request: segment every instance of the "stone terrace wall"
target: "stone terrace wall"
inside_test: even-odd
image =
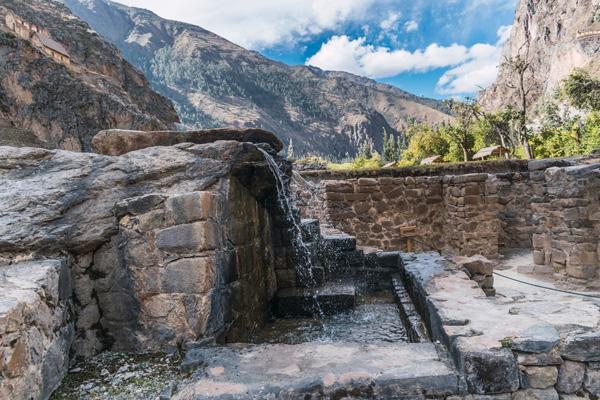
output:
[[[549,272],[587,281],[595,281],[600,287],[600,163],[586,163],[579,165],[565,162],[562,167],[548,167],[544,162],[531,164],[533,185],[535,195],[532,199],[532,208],[535,215],[535,233],[533,237],[534,257],[535,264],[549,267]]]
[[[443,251],[449,254],[497,256],[499,249],[533,248],[537,271],[556,275],[556,279],[573,278],[575,282],[587,282],[600,287],[600,156],[585,158],[501,162],[427,168],[389,169],[350,172],[316,171],[305,172],[295,180],[295,188],[302,214],[334,226],[356,236],[360,245],[376,247],[387,250],[405,249],[407,240],[402,233],[402,227],[416,225],[415,251],[430,250]]]
[[[405,249],[407,240],[402,234],[402,227],[416,226],[415,250],[443,250],[451,254],[471,255],[480,254],[493,258],[498,256],[498,246],[515,247],[530,247],[530,216],[527,199],[530,190],[526,162],[506,162],[443,167],[351,172],[310,172],[301,174],[305,181],[296,179],[296,188],[302,214],[325,222],[356,236],[361,245],[389,249]]]

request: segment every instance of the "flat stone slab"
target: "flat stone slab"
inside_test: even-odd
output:
[[[280,290],[277,294],[275,300],[275,311],[277,315],[286,317],[309,316],[322,314],[329,315],[336,313],[354,309],[356,300],[356,287],[352,284],[339,284],[330,282],[319,288],[291,288]]]
[[[326,344],[313,342],[296,345],[235,345],[224,347],[196,349],[189,352],[184,363],[201,363],[201,368],[196,371],[189,383],[180,385],[180,390],[172,398],[178,400],[227,399],[288,399],[321,398],[383,399],[420,398],[424,396],[445,396],[456,394],[458,390],[458,378],[454,370],[441,360],[433,344],[388,344],[366,345],[355,343],[342,343]]]

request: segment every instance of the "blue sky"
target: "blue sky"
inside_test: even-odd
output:
[[[418,95],[437,98],[471,96],[494,80],[502,46],[509,35],[517,0],[224,0],[120,0],[126,4],[146,8],[164,17],[197,24],[247,48],[259,51],[266,56],[290,64],[310,64],[325,69],[342,70],[370,77],[379,81],[392,84]]]

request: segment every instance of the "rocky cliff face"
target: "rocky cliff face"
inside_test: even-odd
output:
[[[531,87],[530,102],[533,106],[531,111],[535,113],[535,106],[545,97],[552,96],[562,80],[568,76],[575,68],[585,68],[595,75],[600,75],[597,65],[600,56],[600,19],[598,13],[600,9],[600,0],[521,0],[518,7],[510,39],[505,46],[504,58],[521,56],[531,62],[531,73],[527,74],[528,87]],[[510,104],[517,104],[519,94],[510,85],[516,85],[516,78],[509,68],[501,66],[498,78],[494,85],[483,92],[480,100],[485,109],[492,110],[499,109]],[[595,35],[591,32],[599,32]]]
[[[145,77],[124,59],[116,48],[91,31],[88,25],[76,17],[65,7],[57,3],[45,1],[4,0],[0,8],[0,144],[24,145],[85,151],[91,150],[91,139],[100,130],[110,128],[137,129],[173,129],[178,117],[170,101],[153,91]],[[4,25],[4,15],[9,9],[24,19],[48,30],[54,39],[64,45],[71,57],[71,65],[58,64],[28,40],[21,39],[11,33]]]
[[[296,153],[314,152],[341,156],[354,153],[359,145],[370,139],[380,148],[382,141],[382,132],[384,128],[389,132],[399,131],[412,119],[436,123],[448,118],[439,102],[414,96],[388,85],[379,84],[371,80],[344,73],[333,73],[303,66],[290,67],[265,58],[255,52],[244,49],[199,27],[163,19],[148,11],[124,6],[105,0],[63,0],[66,5],[122,51],[126,58],[146,74],[156,90],[173,100],[184,122],[194,128],[211,128],[223,126],[256,127],[278,132],[287,144],[292,138]]]

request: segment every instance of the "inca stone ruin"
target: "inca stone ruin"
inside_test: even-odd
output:
[[[240,141],[225,140],[201,144],[169,143],[170,147],[147,147],[114,156],[28,148],[0,148],[1,238],[0,398],[10,399],[47,399],[64,382],[73,380],[103,354],[162,354],[177,358],[172,381],[161,382],[161,399],[317,399],[324,398],[425,399],[591,399],[600,394],[600,301],[593,291],[600,289],[600,158],[520,162],[511,161],[460,167],[371,171],[361,173],[297,172],[275,155],[278,142],[275,136],[255,135],[256,141],[240,131]],[[116,385],[136,374],[110,363],[102,367],[103,375],[72,389],[81,396],[108,396],[103,381]],[[101,134],[95,143],[114,143],[135,133],[114,131]],[[519,281],[537,282],[565,293],[522,285]],[[143,391],[144,374],[135,378]]]

